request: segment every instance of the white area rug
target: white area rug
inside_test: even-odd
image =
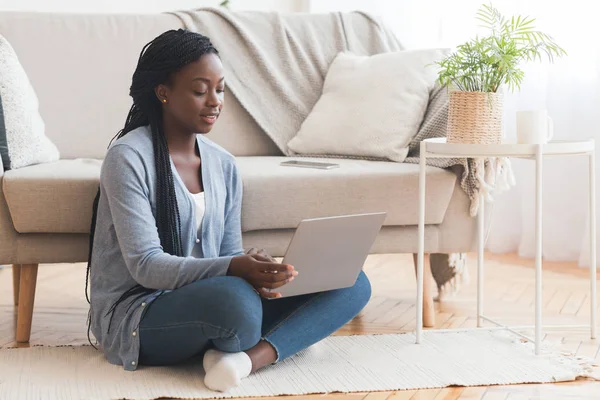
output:
[[[159,397],[180,398],[201,398],[286,395],[315,393],[381,391],[428,388],[438,388],[454,385],[464,386],[569,381],[588,374],[579,361],[556,353],[547,352],[543,355],[534,356],[531,345],[507,333],[481,330],[456,332],[425,332],[423,344],[414,344],[414,334],[347,336],[334,336],[276,365],[265,368],[243,381],[241,386],[227,393],[212,392],[203,386],[203,372],[200,362],[178,367],[143,367],[134,372],[126,372],[121,367],[108,364],[101,353],[88,346],[80,347],[36,347],[28,349],[0,349],[0,399],[60,399],[154,399]]]

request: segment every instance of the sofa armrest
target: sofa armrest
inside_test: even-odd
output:
[[[0,164],[0,265],[12,264],[17,262],[16,258],[17,254],[16,241],[17,243],[17,233],[15,230],[6,201],[3,190],[3,186],[4,170],[1,161]]]

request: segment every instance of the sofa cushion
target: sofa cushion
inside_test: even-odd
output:
[[[411,139],[418,133],[427,109],[430,92],[435,84],[436,70],[427,66],[446,56],[447,51],[440,49],[423,49],[417,50],[387,52],[368,56],[345,52],[339,53],[329,67],[322,89],[322,94],[302,124],[296,136],[289,141],[288,146],[290,154],[335,155],[368,157],[403,162],[408,153]]]
[[[295,228],[302,219],[357,213],[363,213],[384,211],[388,213],[384,225],[418,225],[418,185],[419,165],[390,162],[343,159],[328,159],[314,158],[310,160],[339,163],[340,168],[327,170],[280,166],[280,162],[297,158],[275,157],[238,157],[237,162],[244,184],[244,198],[242,210],[242,230],[246,232],[251,230]],[[427,167],[426,224],[440,224],[443,219],[455,186],[456,175],[452,172],[434,167]]]
[[[341,159],[332,161],[341,165],[338,169],[325,170],[280,166],[280,162],[291,159],[284,157],[238,157],[237,162],[244,184],[244,192],[242,212],[242,228],[244,232],[256,230],[295,228],[302,219],[356,213],[387,211],[386,225],[416,225],[418,221],[418,165],[399,163]],[[77,159],[32,166],[6,172],[3,181],[3,189],[15,228],[19,233],[89,233],[92,211],[92,204],[99,182],[101,161],[90,159]],[[450,171],[428,166],[427,183],[426,224],[438,224],[442,222],[455,186],[456,175]],[[331,163],[332,159],[315,159]]]
[[[88,233],[90,228],[93,201],[98,187],[100,173],[101,161],[90,159],[76,159],[74,160],[61,160],[56,162],[31,166],[15,170],[6,171],[3,180],[3,190],[15,229],[20,233]]]

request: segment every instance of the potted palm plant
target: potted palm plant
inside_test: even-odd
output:
[[[458,46],[456,50],[435,64],[439,66],[438,83],[446,86],[450,92],[447,141],[451,143],[468,143],[487,144],[500,143],[502,139],[502,124],[503,96],[500,90],[506,84],[511,92],[519,88],[525,73],[519,67],[522,62],[541,60],[543,55],[551,61],[567,53],[556,44],[552,37],[535,29],[534,24],[535,19],[528,17],[514,16],[509,19],[502,16],[498,10],[491,5],[483,5],[477,13],[477,18],[490,34],[484,37],[478,37]]]

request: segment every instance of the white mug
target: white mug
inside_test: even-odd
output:
[[[517,127],[517,139],[519,144],[541,144],[548,143],[553,138],[554,132],[552,119],[548,115],[547,110],[525,110],[523,111],[517,111],[516,115]]]

